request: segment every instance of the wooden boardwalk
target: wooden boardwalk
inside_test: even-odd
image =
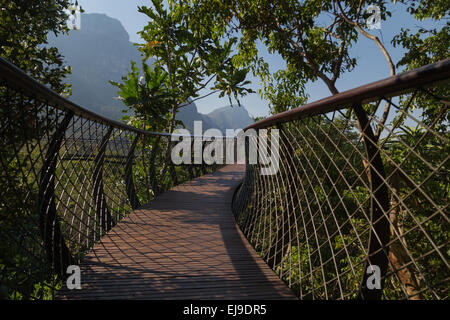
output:
[[[229,165],[212,174],[204,176],[180,185],[161,195],[149,204],[131,213],[102,238],[87,255],[80,265],[82,290],[61,289],[56,298],[65,299],[296,299],[295,295],[276,275],[255,252],[237,227],[231,212],[231,200],[235,188],[243,176],[244,166],[238,165]]]

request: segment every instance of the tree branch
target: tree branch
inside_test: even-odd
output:
[[[177,110],[190,104],[195,101],[199,100],[216,93],[220,91],[221,90],[214,90],[216,91],[212,91],[207,94],[203,96],[198,97],[192,100],[188,103],[178,105],[176,109]]]
[[[337,4],[344,20],[349,24],[355,26],[358,31],[370,40],[374,41],[384,55],[390,69],[390,75],[392,76],[396,74],[395,66],[388,52],[377,36],[372,35],[367,32],[361,27],[357,21],[353,21],[348,18],[341,6],[340,1],[336,1]],[[391,105],[389,101],[385,105],[382,116],[379,123],[378,123],[375,135],[375,139],[378,140],[383,129],[384,125],[388,118]],[[362,0],[361,0],[358,9],[357,14],[359,15],[361,10],[362,4]]]

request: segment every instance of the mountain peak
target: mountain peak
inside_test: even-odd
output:
[[[119,20],[110,17],[105,14],[97,13],[92,13],[88,14],[84,13],[81,16],[81,30],[71,30],[70,35],[90,33],[91,35],[95,35],[100,36],[111,39],[115,39],[121,41],[129,41],[130,38],[128,33]]]
[[[224,135],[227,129],[242,129],[254,122],[249,115],[247,110],[242,105],[241,107],[233,105],[218,108],[207,114],[202,114],[198,112],[195,103],[192,103],[185,107],[181,108],[177,115],[177,119],[182,121],[189,130],[193,131],[193,121],[203,121],[203,131],[212,128],[216,128],[221,130]]]
[[[81,30],[71,30],[68,35],[60,35],[56,37],[52,33],[48,37],[48,46],[58,48],[59,52],[64,56],[66,64],[72,67],[72,74],[67,77],[66,82],[72,84],[72,95],[69,99],[95,112],[119,121],[122,116],[122,110],[126,108],[121,101],[115,99],[118,89],[110,84],[108,80],[121,81],[121,77],[127,74],[130,69],[130,61],[139,62],[141,58],[137,49],[129,40],[129,35],[120,21],[104,14],[93,13],[81,15]]]
[[[141,58],[137,49],[129,40],[129,36],[120,21],[104,14],[93,13],[81,15],[81,30],[71,30],[68,35],[61,35],[57,37],[51,34],[48,37],[48,46],[56,47],[65,58],[66,64],[72,67],[72,74],[65,80],[72,85],[72,95],[69,99],[80,105],[105,116],[119,121],[122,116],[122,110],[126,108],[121,101],[115,99],[118,89],[110,84],[109,80],[118,81],[129,72],[131,60],[139,63]],[[177,115],[177,119],[183,121],[186,127],[191,130],[193,129],[193,121],[199,120],[203,121],[203,130],[214,128],[221,129],[225,134],[225,129],[234,129],[243,128],[253,122],[245,108],[237,106],[228,106],[219,108],[207,114],[199,113],[194,102],[182,108]]]
[[[242,129],[253,123],[253,121],[248,112],[246,108],[242,106],[233,105],[229,105],[224,107],[218,108],[207,114],[208,117],[218,124],[219,128],[226,129]]]

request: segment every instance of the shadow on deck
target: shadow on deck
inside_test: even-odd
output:
[[[292,292],[256,253],[238,228],[231,212],[231,203],[234,190],[243,176],[245,167],[240,165],[229,165],[212,174],[206,175],[178,186],[158,197],[152,202],[133,212],[125,218],[97,243],[80,264],[82,290],[71,290],[63,289],[58,292],[57,298],[62,299],[297,299]]]

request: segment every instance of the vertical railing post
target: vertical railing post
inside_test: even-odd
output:
[[[365,111],[360,103],[353,106],[363,137],[363,141],[368,161],[368,171],[371,189],[371,221],[372,227],[370,232],[368,254],[364,274],[357,299],[376,300],[381,299],[384,285],[384,280],[388,267],[388,246],[390,235],[390,225],[387,215],[389,208],[389,200],[388,189],[385,181],[386,177],[384,168],[378,144],[374,135]],[[375,265],[380,268],[381,278],[381,289],[374,288],[370,290],[367,286],[367,280],[371,274],[366,272],[369,265]]]
[[[204,159],[203,158],[203,154],[202,157],[202,161],[200,165],[200,176],[205,175],[207,172]],[[202,153],[206,146],[206,142],[204,140],[202,143]]]
[[[244,137],[244,156],[246,169],[244,179],[240,191],[243,195],[242,199],[240,203],[238,211],[234,213],[235,219],[237,223],[240,219],[240,215],[245,211],[248,204],[254,191],[254,171],[250,166],[249,157],[250,145],[250,141],[251,137]],[[240,224],[243,226],[246,226],[250,218],[251,220],[250,214],[246,215],[244,223]],[[244,227],[243,232],[247,237],[247,231]]]
[[[73,112],[68,112],[61,123],[57,128],[51,139],[44,163],[42,168],[39,189],[39,212],[40,228],[43,240],[43,244],[52,267],[60,277],[65,278],[67,267],[72,264],[74,260],[67,246],[63,237],[57,215],[55,199],[55,184],[56,168],[59,151],[67,129],[73,117]]]
[[[100,224],[102,228],[105,232],[109,231],[115,224],[113,220],[107,204],[106,199],[104,194],[103,181],[103,166],[105,155],[106,148],[111,135],[113,131],[113,127],[109,127],[107,132],[102,139],[99,149],[94,161],[95,165],[93,175],[94,188],[93,197],[95,201],[96,214],[100,217]]]
[[[274,268],[282,263],[283,258],[289,249],[292,239],[285,239],[287,235],[291,235],[289,231],[295,224],[295,207],[291,215],[289,215],[289,207],[282,208],[281,217],[274,216],[276,222],[277,234],[276,239],[279,239],[274,243],[273,243],[268,252],[266,257],[268,265]],[[281,158],[281,155],[292,155],[294,151],[285,134],[283,134],[283,125],[279,123],[276,126],[280,133],[279,157]],[[293,179],[293,177],[287,177],[287,172],[280,170],[281,180],[289,184],[287,189],[283,191],[286,192],[286,197],[290,197],[291,193],[289,179]],[[293,207],[298,206],[299,202],[297,190],[294,190],[294,194],[292,199]],[[284,156],[280,161],[289,161],[289,157]],[[277,194],[280,194],[281,190],[276,190]],[[288,167],[291,164],[287,163]]]
[[[196,179],[195,178],[195,177],[193,169],[193,165],[191,164],[189,164],[188,167],[188,171],[190,180]]]
[[[133,167],[135,149],[139,138],[139,135],[137,135],[134,140],[128,153],[125,168],[125,181],[127,194],[132,208],[134,210],[140,207],[140,203],[137,197],[132,172],[132,165]]]
[[[149,174],[154,197],[157,197],[160,193],[160,189],[158,183],[155,164],[157,153],[159,148],[159,144],[161,140],[161,136],[157,136],[152,146],[149,165]]]
[[[169,169],[169,171],[173,185],[174,186],[178,185],[179,184],[177,174],[176,176],[176,171],[175,167],[173,163],[170,158]],[[171,151],[173,147],[171,145],[170,149]],[[172,143],[169,139],[169,143],[171,143],[172,145]]]
[[[190,144],[191,142],[191,161],[189,165],[188,166],[188,171],[190,179],[191,180],[195,179],[196,177],[196,173],[194,172],[195,166],[194,161],[195,163],[195,155],[194,148],[195,144],[194,143],[195,139],[193,138],[192,137]]]

